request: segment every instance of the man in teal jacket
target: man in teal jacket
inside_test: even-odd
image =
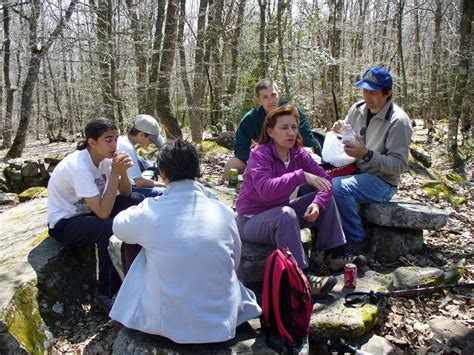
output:
[[[256,101],[258,105],[245,114],[240,123],[235,135],[234,144],[234,152],[235,156],[229,159],[225,166],[222,181],[228,181],[230,168],[237,169],[240,173],[245,169],[247,160],[248,160],[251,146],[260,139],[261,131],[265,117],[272,110],[288,102],[280,99],[279,91],[276,83],[272,79],[266,78],[259,81],[255,86]],[[314,137],[305,115],[299,108],[297,108],[300,115],[300,121],[299,130],[302,137],[304,146],[314,148],[317,153],[320,154],[320,146]]]

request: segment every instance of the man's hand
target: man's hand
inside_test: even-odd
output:
[[[116,153],[112,160],[112,170],[116,172],[120,175],[125,172],[126,172],[128,168],[129,168],[134,165],[133,164],[131,157],[126,153]]]
[[[361,159],[367,154],[368,150],[365,146],[363,141],[361,137],[360,136],[356,136],[355,142],[351,142],[345,143],[344,148],[345,153],[349,156],[353,157],[357,159]]]
[[[311,203],[307,208],[303,217],[305,220],[311,223],[313,223],[318,219],[320,211],[319,210],[319,205],[318,205],[315,203]]]

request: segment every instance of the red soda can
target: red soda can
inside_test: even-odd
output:
[[[357,273],[357,267],[354,263],[349,263],[345,265],[344,270],[344,286],[348,288],[354,288],[356,287]]]

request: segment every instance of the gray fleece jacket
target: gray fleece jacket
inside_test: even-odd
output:
[[[345,122],[353,127],[355,133],[360,134],[365,141],[367,149],[372,150],[373,155],[370,161],[366,162],[359,160],[356,162],[360,172],[374,174],[390,184],[397,186],[400,179],[400,175],[407,169],[409,147],[412,134],[411,122],[407,114],[398,106],[390,98],[382,109],[371,120],[367,128],[366,126],[368,109],[363,100],[356,103],[350,108],[346,117]]]

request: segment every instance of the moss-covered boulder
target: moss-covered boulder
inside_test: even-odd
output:
[[[316,340],[340,338],[357,338],[370,332],[378,322],[383,303],[375,304],[362,304],[351,307],[345,305],[345,295],[351,292],[357,291],[368,292],[371,290],[378,290],[391,289],[393,284],[391,277],[377,273],[373,271],[359,272],[356,289],[349,289],[344,287],[343,274],[337,275],[338,283],[330,294],[316,303],[313,307],[313,314],[311,319],[310,332],[311,339]]]
[[[25,202],[35,198],[42,197],[47,197],[47,189],[44,187],[31,187],[19,194],[18,197],[20,202]]]
[[[230,153],[229,149],[226,148],[220,145],[216,142],[210,141],[202,141],[198,146],[199,153],[204,157],[211,156],[215,156],[219,154],[226,154]]]
[[[48,164],[56,165],[65,157],[63,154],[60,154],[56,155],[48,156],[44,158],[44,162]]]
[[[12,208],[0,214],[0,224],[2,228],[0,239],[0,349],[7,349],[7,353],[24,353],[43,354],[48,342],[54,335],[54,324],[58,321],[64,322],[73,317],[81,308],[82,304],[90,301],[96,286],[96,265],[94,248],[90,247],[73,248],[64,246],[49,236],[46,227],[46,199],[35,199]]]

